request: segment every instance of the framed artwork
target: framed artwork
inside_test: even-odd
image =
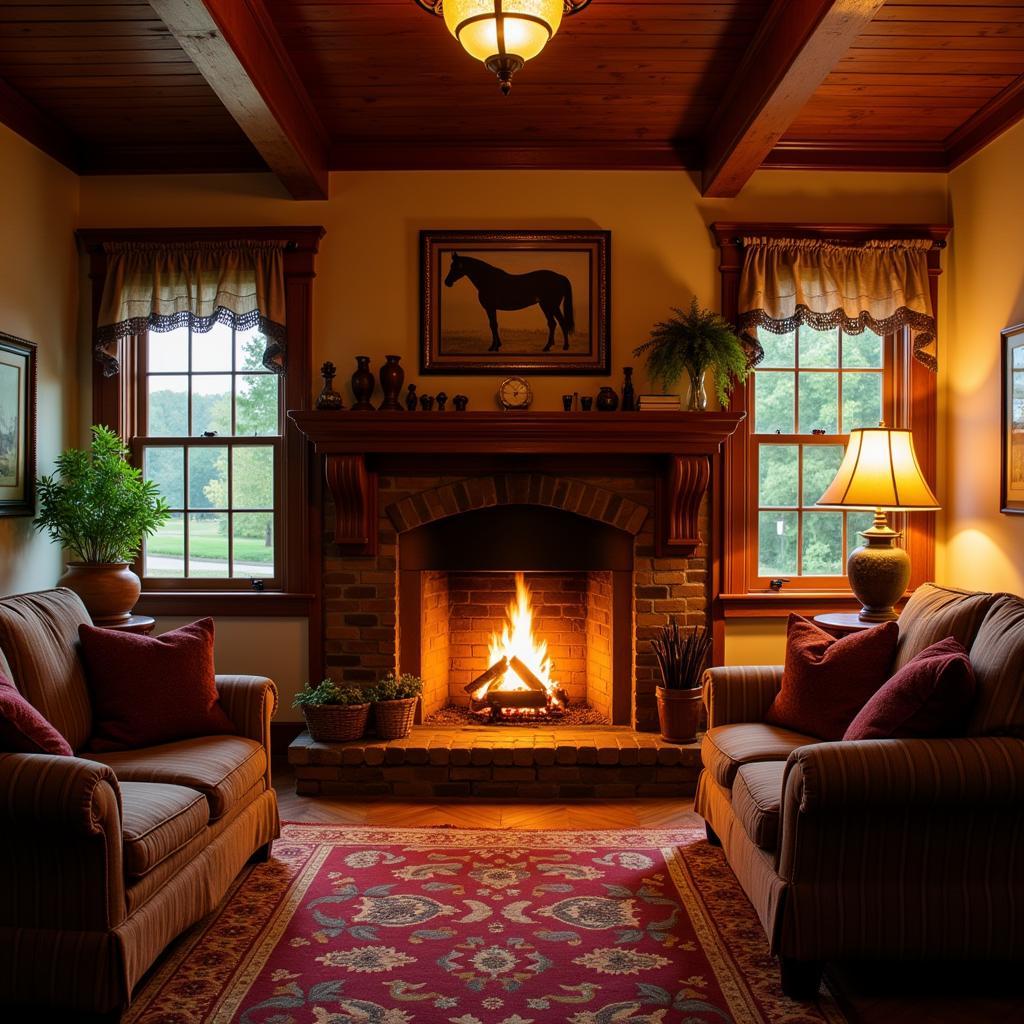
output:
[[[1006,328],[1001,334],[1002,362],[1002,435],[1001,513],[1024,515],[1024,324]]]
[[[32,343],[0,332],[0,516],[35,516],[34,477],[35,473],[36,414],[36,346]]]
[[[513,372],[566,375],[606,375],[610,373],[609,300],[610,231],[429,231],[421,231],[421,369],[423,373],[489,374]]]

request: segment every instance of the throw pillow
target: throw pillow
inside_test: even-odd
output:
[[[9,679],[0,673],[0,751],[11,753],[40,753],[67,756],[73,756],[73,751],[67,741],[21,694]]]
[[[969,708],[975,695],[976,681],[970,660],[964,646],[952,636],[928,647],[903,666],[870,698],[851,723],[843,736],[844,740],[951,736],[964,734]]]
[[[93,751],[133,749],[206,735],[235,733],[235,727],[219,703],[214,676],[214,622],[209,617],[155,637],[133,634],[82,625],[78,628],[93,712],[94,728],[90,746]]]
[[[867,630],[836,638],[805,618],[791,613],[788,621],[786,657],[781,687],[764,719],[769,723],[824,740],[840,740],[850,723],[868,700],[889,677],[899,635],[896,622],[888,622]]]

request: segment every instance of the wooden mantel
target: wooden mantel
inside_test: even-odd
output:
[[[382,454],[433,456],[464,455],[550,455],[554,456],[649,455],[664,456],[664,470],[658,481],[657,536],[660,556],[688,555],[700,544],[696,518],[710,479],[710,460],[745,417],[745,413],[711,413],[403,412],[290,412],[289,417],[325,459],[325,478],[335,504],[335,542],[351,553],[373,551],[377,540],[376,476],[366,467],[365,455]]]

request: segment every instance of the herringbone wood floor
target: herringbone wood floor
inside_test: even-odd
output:
[[[345,802],[329,798],[297,796],[294,792],[294,778],[286,762],[275,763],[274,777],[282,820],[399,827],[406,826],[443,825],[471,828],[530,829],[668,828],[704,823],[692,810],[692,802],[651,799],[628,801],[586,801],[563,803],[453,802],[428,803],[364,801]],[[1018,967],[988,964],[927,965],[920,968],[885,964],[829,965],[829,982],[852,1024],[1024,1024],[1024,972]]]

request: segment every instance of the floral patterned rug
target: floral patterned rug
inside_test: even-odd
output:
[[[710,1024],[714,1022],[817,1024],[844,1020],[825,990],[816,1004],[795,1003],[783,996],[759,921],[719,851],[709,846],[701,830],[551,831],[350,828],[333,825],[291,824],[275,844],[273,860],[244,872],[218,910],[179,941],[138,994],[123,1024]]]

